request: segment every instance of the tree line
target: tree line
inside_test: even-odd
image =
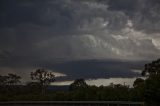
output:
[[[51,89],[47,89],[51,86],[50,83],[55,81],[55,75],[51,72],[49,72],[44,69],[38,69],[30,74],[32,81],[24,85],[21,84],[21,77],[15,74],[13,74],[9,73],[8,75],[4,76],[0,76],[0,101],[14,101],[21,100],[25,101],[30,100],[35,100],[39,101],[43,100],[60,101],[64,100],[67,101],[98,101],[96,100],[103,101],[145,101],[146,105],[149,106],[157,106],[159,105],[160,97],[160,59],[153,61],[144,65],[144,69],[142,72],[142,76],[146,77],[146,79],[145,80],[140,78],[138,78],[134,81],[133,88],[129,88],[129,86],[128,85],[116,84],[111,84],[107,86],[101,86],[99,87],[95,86],[91,86],[86,83],[84,79],[77,79],[70,85],[68,90],[66,91],[55,91]]]

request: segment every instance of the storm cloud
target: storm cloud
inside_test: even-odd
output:
[[[78,60],[98,59],[99,60],[103,59],[108,59],[120,61],[146,61],[155,59],[160,57],[160,4],[159,0],[78,0],[31,0],[1,0],[0,3],[0,67],[4,69],[8,68],[13,68],[18,67],[24,69],[32,68],[41,67],[47,64],[53,64],[59,62]],[[69,74],[73,73],[65,73],[65,69],[62,73]],[[79,73],[79,70],[76,72]]]

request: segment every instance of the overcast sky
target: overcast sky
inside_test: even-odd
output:
[[[17,67],[25,73],[24,69],[25,70],[32,68],[39,67],[44,64],[53,63],[59,61],[81,60],[96,59],[104,59],[131,61],[143,61],[156,59],[160,57],[160,0],[0,0],[0,69],[6,72],[6,70],[10,70],[11,72],[17,70]]]

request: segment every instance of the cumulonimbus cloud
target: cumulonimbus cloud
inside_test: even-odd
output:
[[[38,67],[39,65],[53,63],[58,60],[68,60],[91,59],[104,59],[131,60],[151,60],[160,57],[160,15],[159,16],[160,8],[160,2],[157,0],[106,0],[99,1],[97,0],[83,0],[79,1],[71,0],[53,0],[55,1],[47,0],[44,1],[42,0],[25,1],[17,0],[13,1],[11,0],[1,0],[0,19],[0,66],[6,67],[10,66],[17,67],[15,66],[28,67]]]

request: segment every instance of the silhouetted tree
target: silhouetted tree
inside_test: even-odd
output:
[[[0,85],[15,85],[20,83],[21,81],[20,82],[21,77],[15,74],[10,73],[6,76],[0,76]]]
[[[7,84],[8,76],[1,76],[0,74],[0,86],[8,85]]]
[[[145,81],[145,91],[144,89],[145,95],[145,101],[147,102],[148,106],[158,106],[158,104],[160,100],[160,59],[156,60],[151,62],[152,63],[145,64],[144,69],[142,72],[143,77],[144,76],[147,76],[147,79]]]
[[[134,89],[136,87],[142,86],[140,85],[144,86],[144,79],[140,78],[138,78],[134,81],[133,85]]]
[[[153,75],[151,76],[145,80],[145,100],[148,104],[148,106],[159,106],[160,96],[160,75]],[[151,105],[152,104],[154,105]]]
[[[38,69],[34,72],[31,72],[31,79],[34,80],[38,81],[41,85],[46,86],[44,85],[49,85],[50,83],[55,81],[55,74],[54,76],[53,72],[50,72],[43,69]]]
[[[21,83],[20,78],[21,80],[21,77],[15,74],[9,73],[7,77],[8,77],[7,81],[8,79],[7,83],[10,85],[15,85]]]
[[[46,92],[45,91],[45,87],[49,85],[50,83],[55,81],[55,74],[54,76],[53,72],[50,72],[43,69],[37,69],[35,72],[31,72],[31,79],[34,80],[35,80],[40,83],[40,84],[42,88],[42,93]]]
[[[156,60],[151,62],[152,63],[145,64],[144,69],[142,72],[142,76],[147,76],[160,74],[160,59]]]
[[[72,90],[79,89],[80,88],[84,88],[88,87],[88,86],[84,79],[77,79],[70,85],[69,89]]]

